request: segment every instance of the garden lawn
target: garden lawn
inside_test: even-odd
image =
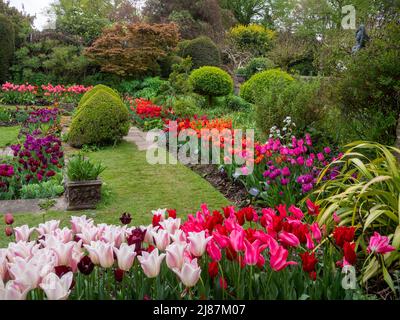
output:
[[[11,145],[17,143],[17,138],[20,130],[20,126],[4,127],[0,127],[0,148],[3,148]]]
[[[91,159],[101,161],[108,168],[103,173],[101,177],[106,184],[104,188],[106,192],[103,202],[98,209],[84,212],[50,212],[45,216],[45,220],[56,219],[62,220],[64,226],[68,224],[70,215],[80,215],[85,214],[95,219],[97,223],[119,224],[119,217],[124,212],[131,213],[133,219],[131,225],[150,224],[152,219],[151,211],[160,208],[172,208],[177,209],[178,216],[183,216],[197,211],[202,203],[207,203],[211,209],[219,209],[230,204],[226,198],[201,177],[183,165],[149,165],[146,160],[146,152],[140,152],[132,143],[124,142],[117,146],[87,154]],[[31,226],[35,226],[43,221],[43,214],[15,214],[15,225],[29,224]],[[6,246],[9,240],[4,235],[4,222],[0,221],[0,247]]]

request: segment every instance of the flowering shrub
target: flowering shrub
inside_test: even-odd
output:
[[[19,104],[28,105],[42,102],[51,104],[55,102],[72,103],[77,103],[83,94],[91,89],[93,87],[87,87],[80,85],[67,86],[47,84],[49,85],[36,86],[29,84],[22,84],[20,85],[7,82],[1,86],[0,99],[3,103],[10,104]]]
[[[339,259],[341,265],[355,264],[356,258],[353,229],[336,228],[332,234],[327,234],[324,227],[314,222],[319,210],[310,202],[307,213],[303,213],[301,209],[293,206],[288,209],[285,205],[263,209],[260,216],[251,206],[236,211],[234,206],[211,212],[205,204],[195,215],[189,215],[186,221],[176,217],[176,210],[159,209],[154,211],[152,225],[136,227],[127,227],[131,220],[130,215],[125,212],[120,219],[124,226],[101,224],[95,225],[94,221],[85,217],[71,217],[70,228],[60,228],[60,221],[51,220],[33,229],[26,225],[13,228],[14,218],[6,214],[7,234],[15,237],[15,242],[0,250],[0,299],[118,299],[200,299],[297,299],[301,298],[322,299],[352,298],[356,291],[342,289],[340,267],[336,269],[333,262]],[[373,254],[381,255],[392,250],[387,238],[375,233],[368,248]],[[339,250],[329,250],[330,241],[334,241]]]

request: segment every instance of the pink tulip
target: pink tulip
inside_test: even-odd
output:
[[[20,284],[16,281],[8,281],[5,286],[3,282],[0,278],[0,300],[26,300],[26,297],[30,289]]]
[[[55,230],[59,228],[60,221],[56,220],[51,220],[41,224],[40,223],[38,228],[36,228],[37,232],[41,235],[50,234],[54,232]]]
[[[279,238],[281,242],[289,246],[296,247],[300,245],[300,242],[296,235],[295,234],[284,231],[283,231],[279,234]]]
[[[67,300],[69,296],[70,292],[71,285],[73,280],[73,272],[68,272],[61,277],[61,279],[54,273],[49,273],[43,280],[40,285],[49,300]]]
[[[148,278],[153,278],[159,276],[161,264],[166,254],[159,254],[159,252],[157,248],[150,253],[143,251],[141,256],[138,256],[138,259],[141,264],[143,270],[145,274]]]
[[[178,243],[182,243],[186,244],[187,242],[187,240],[185,232],[182,230],[176,230],[174,234],[170,234],[170,236],[173,242]]]
[[[54,236],[60,241],[64,243],[67,243],[73,240],[73,231],[65,227],[62,229],[56,229],[53,233]]]
[[[37,252],[37,256],[32,257],[29,261],[27,261],[19,257],[16,257],[14,263],[10,264],[9,268],[9,272],[12,279],[17,281],[21,285],[30,289],[34,289],[38,287],[41,281],[46,275],[52,271],[55,265],[55,258],[53,262],[50,255],[50,251],[41,250]]]
[[[87,219],[86,215],[82,215],[84,216],[75,217],[77,216],[72,216],[70,222],[71,222],[72,230],[73,233],[77,234],[82,232],[82,228],[85,227],[93,227],[93,223],[94,223],[93,219]]]
[[[129,271],[133,265],[134,259],[136,255],[134,246],[130,246],[126,243],[124,243],[120,245],[119,250],[118,248],[114,248],[115,256],[116,254],[119,269],[123,270],[124,271]]]
[[[125,241],[125,235],[126,227],[106,226],[103,230],[103,231],[100,237],[100,240],[109,243],[118,248],[121,244],[121,243]]]
[[[165,251],[165,250],[168,246],[170,243],[170,236],[168,232],[168,231],[162,229],[158,229],[157,232],[153,231],[153,235],[155,246],[161,251]]]
[[[159,223],[162,227],[165,230],[171,235],[175,234],[176,231],[180,228],[181,220],[182,219],[176,218],[178,219],[170,218],[169,218],[164,220]]]
[[[396,250],[396,248],[388,244],[391,242],[387,236],[381,236],[378,232],[374,232],[374,234],[370,239],[369,245],[367,249],[369,253],[384,254]]]
[[[27,260],[31,258],[32,257],[32,253],[34,249],[36,246],[35,242],[30,242],[20,241],[16,243],[9,243],[8,248],[6,252],[7,256],[7,258],[11,263],[14,262],[14,261],[16,257],[20,257],[23,259]]]
[[[308,231],[305,235],[306,237],[306,246],[308,250],[313,250],[315,247],[315,245],[311,235]]]
[[[212,236],[213,234],[213,241],[214,239],[221,249],[222,249],[226,248],[229,244],[230,242],[229,237],[225,236],[226,235],[222,235],[217,231],[213,231]]]
[[[205,236],[205,232],[204,230],[198,233],[194,232],[189,232],[188,241],[189,239],[189,249],[193,256],[196,257],[200,257],[205,253],[207,244],[212,238],[213,237],[207,237]]]
[[[333,214],[333,218],[334,222],[338,224],[338,222],[339,224],[341,220],[340,215],[339,217],[335,211]]]
[[[230,236],[230,243],[232,247],[236,252],[243,251],[245,247],[244,246],[244,232],[243,228],[236,227],[231,233]]]
[[[299,220],[303,219],[304,215],[301,209],[298,208],[293,205],[292,204],[289,208],[289,212],[292,213],[295,218]]]
[[[166,248],[166,261],[167,265],[171,270],[175,268],[179,269],[180,270],[183,264],[184,260],[184,255],[187,245],[186,243],[180,243],[176,242],[178,243],[173,243]]]
[[[310,226],[310,228],[314,239],[319,243],[322,238],[322,235],[321,230],[318,223],[316,222]]]
[[[201,272],[201,268],[198,266],[197,259],[194,259],[191,261],[186,260],[183,265],[181,270],[180,270],[176,268],[173,270],[178,276],[184,285],[188,288],[194,287],[197,283],[200,278]]]
[[[114,260],[113,245],[108,243],[106,243],[99,241],[92,241],[90,245],[84,245],[84,247],[88,250],[90,258],[94,264],[99,265],[104,268],[109,268],[114,264]]]
[[[207,252],[213,261],[219,262],[221,260],[222,256],[221,250],[214,239],[212,239],[207,245]]]
[[[97,241],[98,239],[98,235],[99,231],[97,227],[91,226],[87,225],[89,226],[82,226],[81,232],[76,235],[82,240],[84,244],[89,244],[93,241]]]
[[[0,280],[4,281],[5,280],[7,276],[8,270],[7,263],[8,265],[7,256],[7,250],[5,249],[0,249]]]
[[[14,229],[15,236],[15,240],[16,242],[23,241],[29,241],[29,240],[31,233],[36,229],[34,228],[29,228],[28,225],[22,225],[24,226],[16,227]]]
[[[72,257],[72,253],[75,246],[75,242],[70,242],[66,244],[63,243],[59,241],[57,241],[57,242],[52,248],[56,254],[58,259],[57,265],[62,266],[69,266],[71,262]]]
[[[244,240],[245,250],[244,261],[246,265],[256,265],[258,261],[259,253],[258,246],[259,248],[259,240],[257,240],[252,244],[246,239]]]
[[[289,265],[297,265],[297,263],[293,261],[287,261],[288,253],[288,251],[281,246],[276,250],[275,255],[271,255],[270,260],[270,264],[272,269],[276,271],[279,271],[285,268]]]

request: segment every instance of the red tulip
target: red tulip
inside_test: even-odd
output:
[[[354,265],[356,262],[357,258],[355,250],[355,245],[357,244],[353,243],[345,242],[343,247],[344,253],[344,257],[345,259],[349,264]]]
[[[211,278],[215,278],[218,274],[218,263],[214,261],[210,263],[209,262],[208,271],[208,272]]]

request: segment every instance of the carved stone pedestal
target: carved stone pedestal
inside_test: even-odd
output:
[[[67,210],[73,211],[78,210],[95,209],[97,204],[101,201],[101,194],[102,180],[94,180],[92,181],[76,181],[78,182],[66,181],[65,184],[65,196],[67,204]]]

